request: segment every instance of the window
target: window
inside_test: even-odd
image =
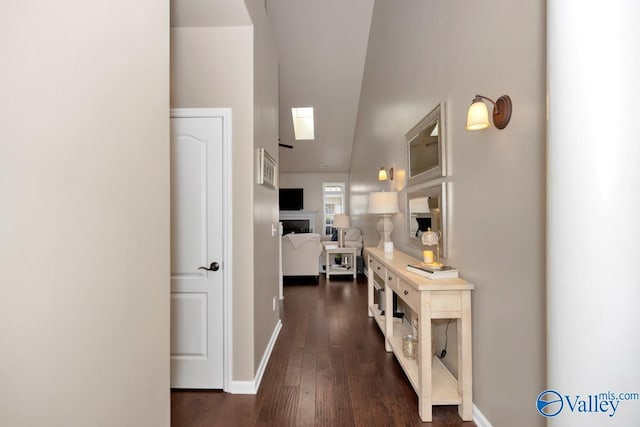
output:
[[[333,221],[334,215],[345,213],[345,183],[323,183],[323,226],[325,235],[331,235],[333,230]]]

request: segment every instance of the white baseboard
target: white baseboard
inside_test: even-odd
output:
[[[256,380],[244,381],[231,380],[229,386],[225,391],[232,394],[256,394],[255,381]]]
[[[482,413],[476,405],[474,403],[472,410],[472,416],[473,420],[477,427],[492,427],[492,426],[485,416]]]
[[[226,391],[233,394],[256,394],[258,390],[265,370],[280,331],[282,327],[282,321],[279,319],[275,327],[269,342],[266,348],[254,379],[249,381],[239,381],[231,380],[229,386]]]
[[[279,319],[275,327],[262,359],[258,368],[255,379],[255,393],[257,393],[265,370],[280,331],[282,327],[281,319]]]

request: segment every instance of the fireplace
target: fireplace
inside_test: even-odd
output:
[[[310,229],[309,220],[307,219],[291,219],[289,220],[282,220],[283,230],[283,235],[294,233],[309,233]]]
[[[316,211],[280,211],[279,219],[283,227],[283,235],[291,233],[314,233],[314,229],[316,224]]]

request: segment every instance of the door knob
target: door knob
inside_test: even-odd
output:
[[[205,267],[200,267],[197,269],[201,269],[209,271],[218,271],[220,266],[218,262],[212,262],[209,268]]]

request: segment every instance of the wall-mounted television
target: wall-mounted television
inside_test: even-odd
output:
[[[279,206],[281,211],[292,210],[303,210],[303,188],[279,188]]]

